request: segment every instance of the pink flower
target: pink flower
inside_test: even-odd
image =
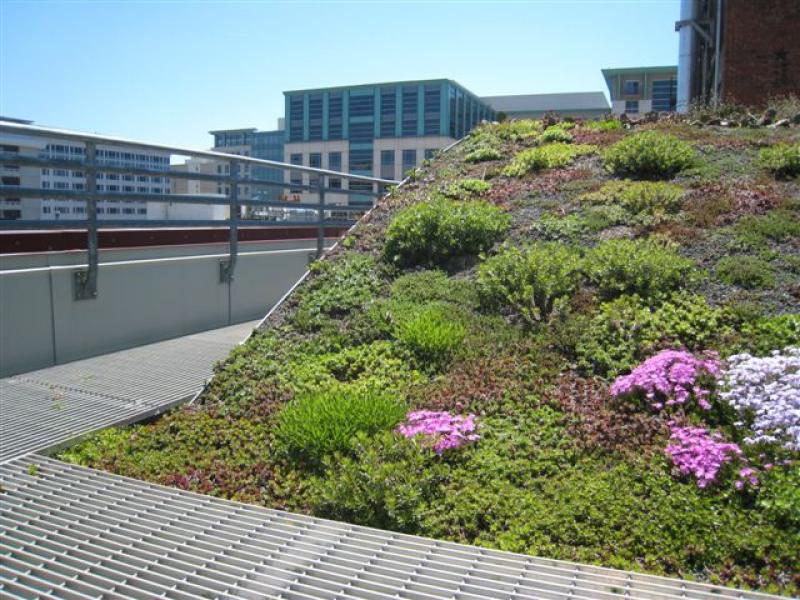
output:
[[[422,436],[428,439],[434,450],[438,455],[448,449],[459,447],[467,442],[479,439],[478,435],[474,432],[476,428],[475,415],[471,414],[465,416],[455,415],[442,411],[436,411],[420,410],[407,413],[406,423],[399,425],[395,430],[408,438]]]

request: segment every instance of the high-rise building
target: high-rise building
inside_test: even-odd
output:
[[[445,79],[396,82],[289,91],[284,92],[286,130],[285,134],[284,161],[288,163],[397,180],[402,179],[407,171],[420,165],[422,161],[466,134],[483,119],[494,119],[494,112],[488,104],[456,82]],[[286,175],[285,182],[313,186],[319,184],[319,177],[291,170]],[[329,178],[328,187],[335,188],[348,186],[350,190],[369,190],[373,185],[369,183]],[[302,201],[315,201],[317,196],[298,188],[289,188],[290,197]],[[333,203],[348,203],[348,195],[330,193],[326,199]],[[357,202],[361,196],[351,196],[349,203]]]
[[[214,136],[214,145],[213,150],[221,152],[280,162],[284,161],[284,131],[280,129],[267,131],[260,131],[254,128],[217,130],[209,132]],[[240,193],[240,199],[251,199],[280,200],[287,194],[283,188],[276,186],[242,186]],[[245,165],[242,173],[254,179],[259,179],[276,182],[284,181],[283,171],[278,168]],[[227,187],[220,184],[216,193],[228,193]],[[229,165],[218,165],[220,173],[228,172]]]
[[[677,66],[654,66],[652,67],[642,67],[603,69],[602,73],[607,84],[611,100],[611,109],[614,114],[626,114],[630,116],[637,117],[652,111],[659,112],[671,112],[676,110],[677,92]]]
[[[581,92],[537,94],[510,95],[482,97],[483,101],[490,105],[497,114],[503,113],[507,118],[529,118],[538,119],[551,112],[556,113],[563,117],[586,118],[597,118],[606,114],[611,110],[602,90],[593,92]]]

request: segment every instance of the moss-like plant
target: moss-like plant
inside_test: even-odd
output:
[[[775,277],[773,268],[769,263],[754,256],[728,256],[718,261],[716,265],[716,275],[723,282],[748,289],[766,288],[775,286]]]
[[[577,157],[596,152],[596,147],[592,145],[580,144],[572,144],[557,142],[521,151],[513,158],[511,162],[503,171],[504,175],[512,177],[520,177],[530,172],[540,171],[546,169],[563,167],[569,164]]]
[[[594,120],[583,123],[583,127],[595,131],[609,131],[622,129],[622,123],[617,119],[607,119],[605,120]]]
[[[573,136],[560,124],[548,127],[545,131],[536,137],[537,144],[544,144],[556,142],[565,143],[569,143],[573,142]]]
[[[618,176],[648,179],[667,179],[688,168],[696,163],[696,153],[692,146],[672,135],[654,131],[647,131],[628,136],[618,142],[606,151],[603,158],[607,169]]]
[[[557,301],[572,294],[580,283],[581,258],[577,251],[563,244],[552,242],[543,242],[519,248],[505,245],[497,255],[486,260],[479,268],[477,279],[480,295],[487,306],[510,308],[531,324],[546,320],[553,310]]]
[[[779,178],[787,178],[800,176],[800,143],[793,144],[778,144],[762,149],[759,154],[759,164]]]
[[[445,189],[444,194],[449,197],[459,199],[463,199],[476,196],[481,196],[491,189],[491,184],[485,180],[470,178],[464,178],[456,181],[448,185]]]
[[[412,315],[400,321],[395,330],[395,336],[414,356],[422,369],[432,371],[440,370],[447,365],[463,341],[466,333],[465,327],[460,323],[449,316],[445,307],[440,305],[431,305],[417,311]]]
[[[446,266],[451,259],[481,253],[490,249],[505,233],[509,226],[510,218],[502,209],[483,201],[456,202],[443,199],[436,199],[431,201],[417,203],[398,212],[387,228],[383,255],[385,260],[403,267],[418,266]]]
[[[464,158],[465,162],[470,163],[477,163],[502,159],[502,155],[500,151],[490,146],[480,146],[468,152],[467,153]]]

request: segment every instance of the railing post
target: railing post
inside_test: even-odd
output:
[[[75,271],[73,275],[73,284],[74,300],[80,300],[97,298],[98,265],[98,236],[97,213],[97,185],[96,146],[95,142],[86,141],[84,154],[86,187],[87,251],[88,269]]]
[[[325,176],[319,176],[318,191],[319,196],[318,203],[318,222],[317,243],[316,258],[320,259],[324,251],[325,231],[325,216],[324,212],[325,206]]]
[[[221,283],[232,283],[238,256],[238,224],[240,217],[240,206],[238,198],[238,173],[239,165],[237,161],[230,161],[230,176],[228,180],[230,185],[229,196],[229,256],[227,260],[220,263],[220,279]]]

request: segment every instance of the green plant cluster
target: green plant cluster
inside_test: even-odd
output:
[[[742,218],[734,225],[734,234],[737,242],[744,247],[758,250],[767,248],[770,242],[775,243],[785,243],[800,237],[800,219],[795,213],[785,210],[777,210],[764,215],[757,216],[749,215]]]
[[[603,157],[607,170],[619,176],[646,179],[668,179],[697,163],[696,153],[692,146],[672,135],[653,130],[634,134],[619,141],[606,151]]]
[[[537,144],[542,145],[555,142],[562,143],[572,143],[574,140],[573,136],[565,129],[562,124],[557,124],[549,127],[536,137]]]
[[[779,178],[788,178],[800,176],[800,143],[793,144],[778,144],[762,149],[759,154],[759,164]]]
[[[775,283],[775,275],[772,266],[767,262],[755,256],[727,256],[718,261],[715,269],[717,278],[728,284],[750,289],[773,287]]]
[[[488,250],[503,237],[509,227],[510,217],[501,209],[484,201],[470,201],[458,202],[442,199],[435,199],[430,201],[418,203],[401,210],[394,217],[386,230],[383,256],[388,262],[402,267],[423,266],[447,266],[452,259],[478,254]]]
[[[470,178],[464,178],[451,183],[445,190],[445,195],[451,198],[460,199],[465,199],[476,196],[480,196],[491,190],[491,184],[485,180]]]
[[[514,157],[508,166],[503,169],[503,175],[511,177],[521,177],[531,172],[535,172],[547,169],[564,167],[571,163],[575,158],[596,152],[596,146],[584,144],[572,144],[560,142],[556,142],[521,151]]]
[[[621,130],[623,127],[621,122],[617,119],[607,119],[603,120],[593,120],[583,123],[583,127],[595,131],[608,131]]]
[[[449,316],[446,306],[438,305],[429,305],[415,311],[413,315],[400,320],[394,334],[397,340],[413,354],[422,369],[435,371],[440,370],[448,364],[463,341],[466,334],[466,329],[462,324]]]
[[[684,192],[680,186],[664,182],[616,180],[606,182],[598,191],[585,194],[581,197],[581,201],[591,205],[614,206],[621,206],[629,215],[628,220],[634,223],[647,224],[654,224],[670,218],[678,213],[682,207]]]

